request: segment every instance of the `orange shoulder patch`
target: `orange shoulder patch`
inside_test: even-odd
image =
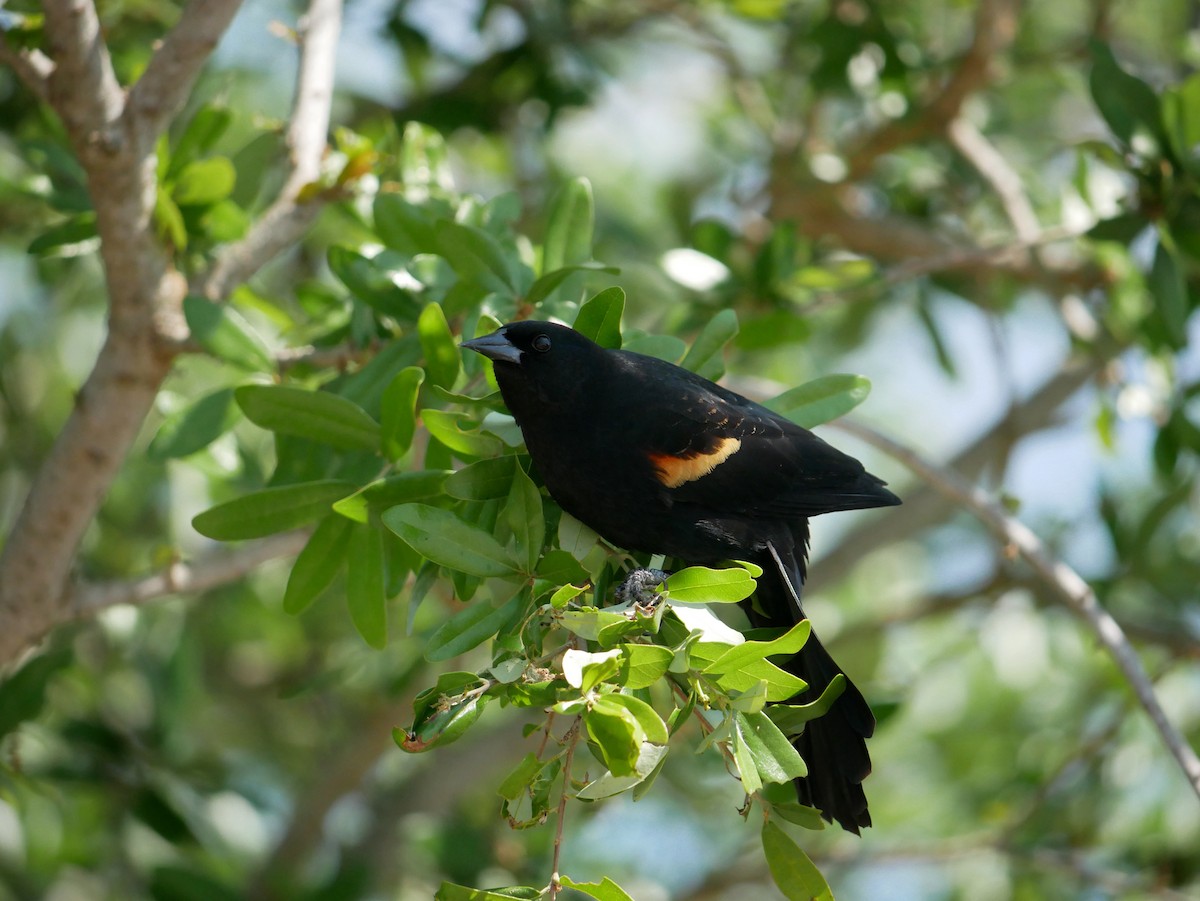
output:
[[[699,479],[713,471],[716,467],[738,452],[741,446],[740,438],[723,438],[710,450],[680,457],[667,454],[650,454],[650,460],[655,465],[657,479],[666,487],[675,488],[686,483]]]

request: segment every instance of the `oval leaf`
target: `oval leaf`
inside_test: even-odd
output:
[[[263,489],[216,506],[193,517],[192,524],[198,533],[216,540],[228,541],[258,538],[304,525],[329,513],[334,502],[353,492],[356,486],[347,482],[327,480]]]
[[[414,503],[394,507],[381,514],[384,524],[421,555],[442,566],[480,577],[496,577],[516,574],[517,568],[507,552],[491,534],[468,523],[449,511],[440,508]]]
[[[234,403],[234,390],[230,388],[217,391],[204,397],[182,410],[168,417],[161,425],[147,449],[147,456],[151,459],[160,461],[188,456],[203,449],[231,428],[238,419],[238,410]]]
[[[262,427],[278,433],[300,437],[345,450],[380,451],[380,425],[359,406],[346,398],[323,391],[313,391],[289,386],[249,385],[237,389],[236,396],[239,405],[249,419]]]
[[[868,379],[860,375],[838,374],[819,378],[787,391],[766,402],[766,407],[805,428],[812,428],[842,416],[863,402],[869,394],[871,385]]]
[[[294,615],[301,613],[330,584],[345,561],[347,549],[352,531],[352,523],[343,516],[329,515],[321,521],[297,557],[289,577],[283,601],[284,612]]]
[[[347,557],[348,570],[346,584],[347,603],[354,626],[367,644],[377,649],[385,648],[387,641],[387,607],[384,589],[383,536],[379,530],[368,525],[354,525]]]
[[[218,358],[252,371],[268,371],[274,368],[272,356],[265,342],[245,319],[227,304],[218,304],[196,295],[190,295],[183,300],[184,315],[192,336],[201,347]]]

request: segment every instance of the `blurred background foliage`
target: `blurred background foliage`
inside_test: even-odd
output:
[[[182,356],[85,543],[77,568],[87,580],[133,579],[211,549],[189,524],[196,512],[263,486],[277,459],[266,433],[243,420],[197,448],[172,446],[160,426],[202,398],[246,382],[246,354],[315,384],[336,368],[351,376],[412,335],[396,323],[413,297],[371,265],[380,241],[371,201],[397,185],[480,196],[481,218],[541,246],[552,196],[570,177],[587,176],[596,197],[594,256],[621,274],[580,274],[574,291],[619,283],[627,291],[626,329],[691,338],[721,310],[735,309],[742,325],[725,364],[732,387],[760,398],[831,371],[866,374],[875,390],[856,415],[993,490],[1089,581],[1135,642],[1175,723],[1200,742],[1200,534],[1196,477],[1200,435],[1197,265],[1200,260],[1200,23],[1194,3],[808,0],[720,2],[354,1],[346,6],[324,210],[304,242],[232,293],[231,306],[265,341]],[[492,708],[463,741],[432,754],[405,756],[391,739],[441,665],[422,660],[424,640],[458,603],[435,590],[405,635],[408,588],[397,592],[386,649],[367,647],[339,602],[340,582],[299,617],[282,610],[288,564],[278,561],[200,594],[115,606],[63,628],[0,691],[0,898],[429,898],[443,879],[468,884],[545,883],[551,830],[511,831],[498,815],[497,782],[527,750],[520,717]],[[1184,898],[1200,891],[1200,808],[1115,669],[1086,633],[982,528],[869,448],[826,430],[905,497],[904,507],[816,523],[810,607],[824,638],[882,714],[868,789],[876,826],[860,839],[831,830],[805,835],[805,846],[844,899]],[[96,354],[106,311],[91,203],[57,121],[0,68],[0,520],[7,531]],[[269,0],[246,3],[161,153],[158,228],[187,275],[246,230],[280,181],[281,124],[289,112],[298,8]],[[564,870],[579,879],[613,876],[638,900],[768,897],[756,829],[735,814],[742,797],[716,755],[675,754],[649,797],[595,806],[569,823]],[[135,79],[178,6],[148,0],[100,5],[120,77]],[[10,2],[0,12],[9,45],[40,41],[37,4]],[[442,301],[457,331],[487,297],[467,289]]]

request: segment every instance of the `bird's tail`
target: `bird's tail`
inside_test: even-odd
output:
[[[845,829],[856,834],[872,824],[862,783],[872,769],[866,742],[876,727],[873,713],[858,688],[847,678],[844,690],[825,714],[806,723],[802,733],[792,740],[808,768],[808,776],[794,781],[800,802],[819,809],[826,821],[836,821]],[[804,539],[797,536],[799,549],[770,547],[770,557],[759,562],[763,569],[753,604],[747,611],[753,625],[763,627],[789,627],[806,617],[799,602],[803,579]],[[814,702],[837,675],[844,674],[813,632],[803,648],[781,667],[805,681],[809,687],[792,699],[791,703]]]

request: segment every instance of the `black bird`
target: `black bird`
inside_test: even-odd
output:
[[[810,517],[828,512],[895,505],[901,501],[855,460],[808,431],[760,405],[676,365],[634,352],[602,348],[571,328],[548,322],[522,320],[461,345],[491,358],[502,396],[521,430],[529,452],[551,496],[565,510],[618,547],[676,558],[686,564],[707,565],[731,559],[750,560],[764,569],[753,602],[743,604],[754,626],[789,627],[806,618],[799,600],[805,576]],[[847,679],[844,691],[825,715],[808,723],[794,742],[810,771],[796,782],[799,799],[854,833],[871,823],[862,783],[872,768],[865,741],[874,733],[874,715],[858,689]],[[841,670],[814,635],[784,667],[810,686],[795,699],[802,703],[815,699]]]

